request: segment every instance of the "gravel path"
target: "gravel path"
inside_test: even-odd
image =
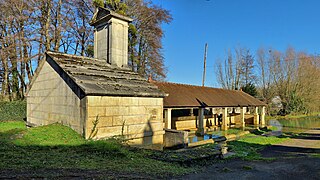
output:
[[[254,161],[232,160],[217,163],[207,167],[203,172],[196,174],[191,174],[177,179],[237,179],[235,180],[244,179],[257,179],[261,180],[266,179],[288,179],[292,180],[311,179],[320,179],[320,158],[312,157],[311,154],[320,154],[320,129],[316,129],[307,131],[300,136],[291,139],[280,144],[268,147],[261,152],[263,157],[275,157],[278,159],[270,162],[262,161]]]

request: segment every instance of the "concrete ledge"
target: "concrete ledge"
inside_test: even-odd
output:
[[[225,135],[225,136],[227,140],[227,141],[231,141],[239,139],[240,137],[250,133],[249,131],[244,131],[242,132],[241,132],[237,134],[233,134]]]
[[[196,142],[190,143],[189,142],[188,147],[195,147],[207,144],[213,144],[215,141],[213,139],[209,139],[207,140],[203,140]]]

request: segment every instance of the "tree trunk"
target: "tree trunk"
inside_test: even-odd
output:
[[[58,2],[55,23],[56,27],[55,28],[55,32],[54,45],[54,49],[55,51],[59,51],[60,44],[61,38],[61,29],[62,23],[61,14],[61,10],[62,0],[59,0]]]
[[[46,7],[45,20],[45,40],[46,44],[45,45],[46,51],[50,50],[50,36],[49,32],[51,17],[50,19],[51,11],[51,0],[48,0],[45,9]]]

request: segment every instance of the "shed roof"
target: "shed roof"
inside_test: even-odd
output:
[[[184,107],[222,107],[255,106],[264,106],[265,104],[261,101],[257,99],[242,91],[234,90],[227,90],[223,89],[206,87],[190,85],[164,82],[158,82],[154,81],[152,82],[160,88],[163,91],[169,95],[164,98],[164,107],[177,107],[175,108]]]
[[[104,96],[108,95],[113,96],[126,96],[159,97],[164,97],[165,95],[162,91],[157,88],[154,84],[150,83],[145,79],[138,74],[128,69],[125,69],[110,65],[104,60],[100,60],[98,59],[72,55],[54,52],[47,52],[46,61],[59,73],[61,77],[66,76],[62,74],[66,74],[68,76],[65,81],[70,84],[70,83],[79,87],[84,95],[97,95]],[[67,82],[71,80],[73,82]]]

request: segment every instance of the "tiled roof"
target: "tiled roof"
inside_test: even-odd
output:
[[[244,92],[235,90],[228,90],[216,88],[205,87],[189,85],[164,82],[159,82],[151,81],[156,85],[169,96],[164,97],[164,107],[227,107],[250,106],[264,106],[265,104],[259,100],[249,95]]]
[[[85,95],[99,95],[106,96],[104,95],[117,96],[126,96],[159,97],[163,97],[166,95],[154,85],[150,83],[145,79],[138,74],[130,70],[117,67],[106,63],[106,61],[97,59],[60,53],[54,52],[47,52],[46,61],[52,66],[57,65],[61,72],[57,72],[60,74],[65,72],[74,83],[82,90]]]

